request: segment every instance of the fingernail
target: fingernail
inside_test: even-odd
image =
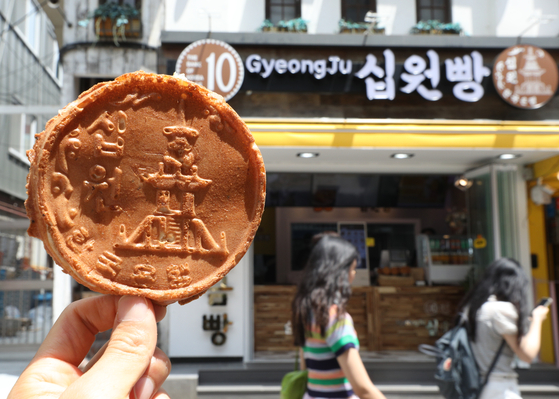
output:
[[[133,389],[134,393],[135,399],[149,399],[153,395],[155,387],[154,381],[149,377],[143,377],[138,380]]]
[[[144,320],[148,313],[149,309],[147,302],[144,298],[140,297],[128,296],[123,296],[119,301],[118,305],[118,309],[117,316],[118,321],[140,321]]]

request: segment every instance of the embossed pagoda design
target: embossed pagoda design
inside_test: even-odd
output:
[[[537,61],[537,56],[534,52],[532,47],[528,47],[528,53],[522,57],[525,59],[524,66],[519,71],[520,74],[524,76],[525,80],[519,86],[515,87],[515,93],[522,95],[548,95],[553,94],[550,86],[541,81],[541,77],[547,71],[543,68],[541,68]]]
[[[175,252],[202,255],[212,253],[228,256],[225,231],[220,233],[219,244],[208,230],[203,221],[197,217],[195,209],[195,192],[205,188],[212,184],[211,180],[203,179],[198,175],[191,143],[195,142],[199,134],[198,130],[184,126],[169,126],[164,128],[162,133],[168,140],[167,151],[157,171],[151,172],[145,168],[140,168],[139,173],[140,178],[144,184],[148,184],[156,189],[156,204],[153,214],[146,216],[136,229],[128,236],[125,225],[121,225],[119,233],[123,242],[115,244],[115,248],[119,248],[146,251],[154,251]],[[180,205],[178,209],[173,209],[171,205],[171,197],[173,193],[177,195]]]

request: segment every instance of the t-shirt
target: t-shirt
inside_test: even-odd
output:
[[[490,296],[487,301],[480,308],[477,313],[476,318],[477,325],[476,330],[476,341],[471,343],[472,349],[482,375],[485,376],[503,339],[502,335],[517,334],[518,332],[517,324],[518,316],[517,311],[513,304],[509,302],[498,301],[495,296]],[[502,352],[491,374],[492,375],[498,375],[517,376],[513,369],[512,364],[514,357],[514,352],[506,343]]]
[[[330,308],[328,325],[325,331],[325,336],[321,335],[319,326],[313,325],[311,330],[307,332],[307,337],[303,348],[305,361],[308,372],[308,381],[305,399],[328,398],[356,398],[356,397],[336,358],[351,348],[359,349],[359,343],[351,316],[346,312],[338,320],[337,315],[337,309],[335,305]]]

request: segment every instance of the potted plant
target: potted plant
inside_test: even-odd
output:
[[[275,30],[275,28],[273,24],[269,19],[265,19],[257,30],[264,32],[269,32]]]
[[[372,23],[365,22],[357,23],[351,21],[347,21],[342,18],[338,23],[339,29],[339,33],[367,33],[365,32],[376,34],[385,34],[385,28],[379,25],[376,21]]]
[[[295,18],[297,19],[286,20],[288,21],[283,20],[279,21],[275,26],[271,21],[267,19],[263,21],[258,30],[264,32],[307,32],[307,22],[301,18]]]
[[[88,26],[90,20],[94,19],[94,28],[97,38],[104,37],[112,37],[115,44],[118,46],[118,39],[125,40],[129,37],[140,37],[141,31],[140,11],[134,7],[128,4],[121,5],[112,1],[102,4],[84,19],[80,20],[78,24],[84,27]]]
[[[289,21],[280,20],[277,24],[276,27],[277,27],[277,31],[281,32],[285,32],[289,31]]]
[[[368,24],[363,22],[364,23],[357,23],[350,21],[346,21],[346,20],[342,18],[338,23],[340,33],[363,33],[367,30],[368,26]]]
[[[448,24],[443,24],[442,31],[443,34],[450,34],[459,35],[463,33],[463,31],[459,23],[446,23]]]
[[[291,22],[291,27],[290,31],[298,32],[302,32],[306,33],[307,31],[307,25],[306,21],[301,18],[298,18],[288,21]]]
[[[443,23],[437,20],[430,20],[426,21],[420,21],[411,28],[410,33],[413,34],[451,34],[458,35],[462,33],[462,29],[459,23]]]

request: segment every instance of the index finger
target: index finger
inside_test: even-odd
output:
[[[69,305],[62,313],[51,329],[43,343],[35,355],[35,359],[47,357],[55,358],[71,364],[77,367],[85,357],[94,341],[97,333],[111,329],[113,326],[120,297],[105,295],[78,300]]]

